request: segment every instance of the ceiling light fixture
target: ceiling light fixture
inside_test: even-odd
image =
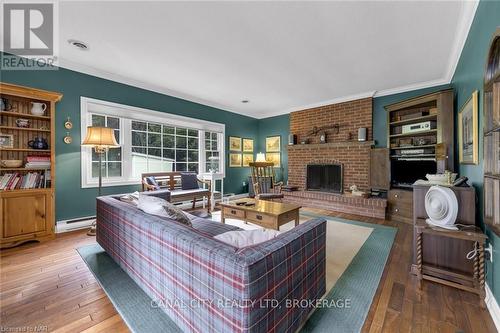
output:
[[[249,103],[249,100],[242,100],[241,103],[245,103],[243,104],[248,103]]]
[[[81,41],[76,40],[72,39],[69,39],[68,42],[71,45],[79,49],[80,50],[88,50],[89,48],[87,44]]]

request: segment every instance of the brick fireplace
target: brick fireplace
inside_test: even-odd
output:
[[[285,201],[293,202],[308,206],[323,208],[328,208],[338,211],[380,218],[384,218],[386,203],[384,199],[366,199],[358,197],[353,197],[348,194],[341,194],[318,190],[312,191],[307,190],[307,165],[342,165],[342,190],[346,193],[351,185],[356,184],[360,190],[369,191],[369,171],[370,149],[373,144],[372,137],[372,97],[353,101],[330,105],[290,113],[290,133],[297,135],[298,145],[288,146],[288,180],[290,185],[299,186],[299,191],[285,193]],[[357,142],[358,128],[367,128],[367,142]],[[326,143],[320,143],[320,136],[322,132],[326,133]],[[299,144],[304,140],[308,140],[308,144]]]

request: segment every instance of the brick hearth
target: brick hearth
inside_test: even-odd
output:
[[[380,218],[385,218],[386,199],[366,199],[347,195],[321,192],[306,191],[307,164],[318,163],[339,163],[343,165],[343,188],[344,192],[348,191],[350,186],[356,184],[360,190],[369,191],[369,160],[371,146],[375,143],[372,141],[372,98],[367,98],[358,100],[299,111],[290,113],[290,133],[297,135],[298,143],[307,138],[310,143],[288,146],[288,183],[299,187],[299,191],[285,193],[285,201],[297,203],[305,206],[330,209],[342,212]],[[319,135],[308,136],[312,129],[331,125],[339,125],[338,132],[334,129],[327,129],[327,143],[323,144],[319,143]],[[357,142],[358,129],[363,127],[368,129],[367,142]]]

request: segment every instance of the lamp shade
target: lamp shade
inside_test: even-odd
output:
[[[258,153],[257,154],[255,163],[256,162],[266,162],[266,158],[264,153],[260,152]]]
[[[102,127],[96,127],[88,126],[86,136],[81,146],[89,146],[106,148],[115,147],[119,147],[119,145],[116,141],[114,134],[114,130],[112,128]]]

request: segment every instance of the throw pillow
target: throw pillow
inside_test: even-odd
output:
[[[159,190],[160,188],[160,186],[156,180],[154,176],[150,176],[145,178],[147,184],[153,186],[155,190]]]
[[[163,208],[169,218],[186,225],[191,227],[192,225],[190,218],[179,208],[174,205],[174,204],[167,202],[163,205]]]
[[[139,192],[136,191],[136,192],[129,194],[124,195],[120,197],[120,201],[128,203],[133,205],[136,206],[138,205],[138,200]]]
[[[190,173],[192,172],[188,173],[181,173],[181,178],[182,190],[185,190],[198,189],[199,187],[196,173]]]
[[[214,238],[233,246],[239,248],[258,244],[274,238],[281,234],[281,232],[275,230],[267,229],[259,229],[255,230],[231,231],[214,236]]]
[[[139,193],[138,199],[138,203],[137,207],[144,212],[149,214],[161,216],[168,217],[168,216],[163,206],[168,202],[165,200],[157,197],[145,195],[146,194]]]

